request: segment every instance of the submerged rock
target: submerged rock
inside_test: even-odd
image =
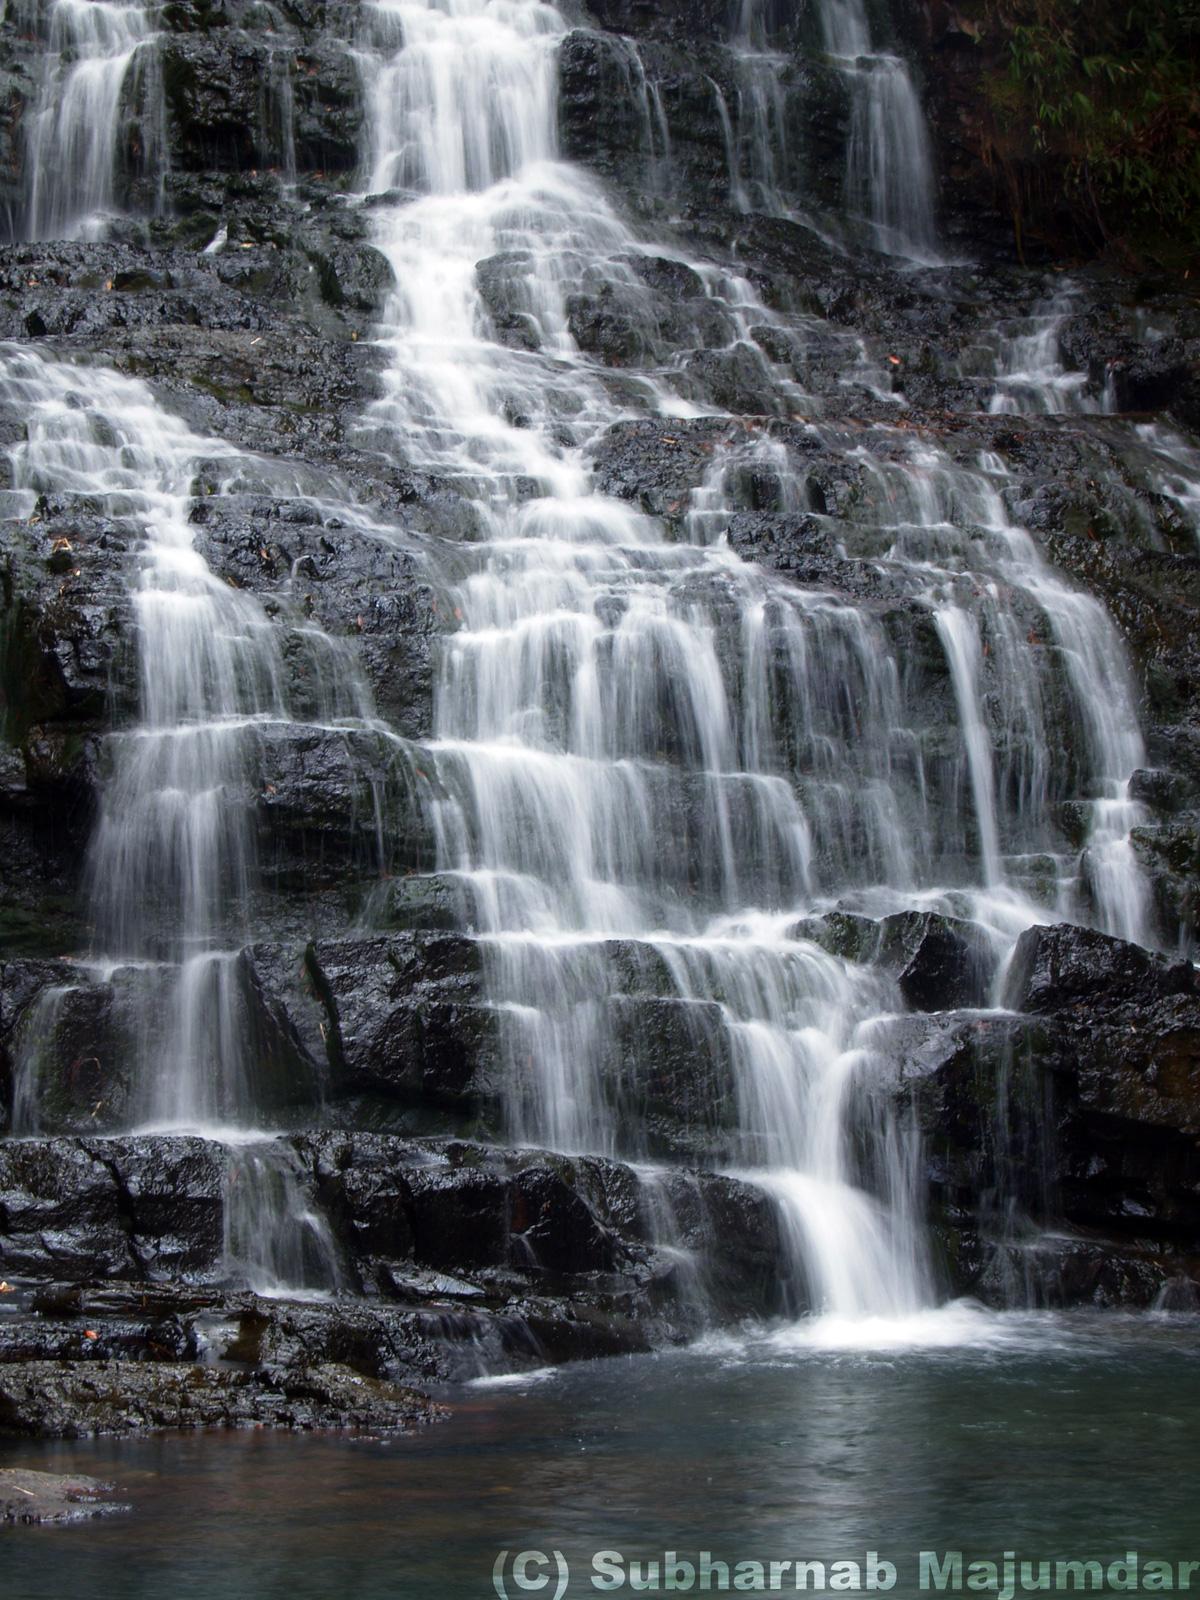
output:
[[[0,1523],[31,1525],[84,1521],[129,1510],[130,1506],[103,1499],[113,1490],[113,1485],[84,1475],[69,1476],[19,1468],[1,1468],[0,1473]]]

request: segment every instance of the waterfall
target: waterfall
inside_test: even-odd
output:
[[[413,198],[380,208],[376,237],[400,285],[386,318],[387,391],[368,419],[370,435],[466,479],[484,535],[461,554],[467,571],[453,598],[461,626],[446,640],[437,687],[435,738],[428,752],[439,776],[439,864],[466,885],[509,1060],[510,1136],[570,1150],[638,1152],[641,1130],[619,1126],[612,1086],[639,1048],[611,997],[665,993],[698,1017],[713,1012],[736,1078],[739,1131],[728,1155],[757,1174],[781,1204],[810,1304],[843,1311],[912,1309],[926,1293],[921,1246],[907,1203],[901,1136],[889,1118],[862,1113],[874,1061],[856,1042],[860,1026],[899,1002],[878,975],[853,968],[786,930],[809,900],[809,822],[766,731],[812,757],[818,790],[832,729],[845,719],[843,670],[863,687],[858,717],[887,724],[894,669],[864,616],[773,586],[718,547],[670,544],[654,520],[591,492],[579,444],[613,416],[598,373],[581,360],[565,327],[564,288],[585,264],[639,248],[589,179],[556,161],[553,44],[566,25],[552,8],[457,0],[446,6],[408,2],[373,6],[376,46],[363,63],[374,113],[368,188],[416,191]],[[903,827],[890,813],[885,727],[867,750],[867,797],[847,735],[837,736],[838,766],[816,803],[845,825],[856,811],[881,874],[904,873]],[[525,296],[541,348],[514,353],[491,340],[475,264],[502,251],[526,263]],[[767,611],[790,653],[796,680],[785,733],[764,676],[762,631]],[[720,592],[748,656],[740,706],[728,678],[728,640],[709,603]],[[661,384],[646,397],[658,409],[680,405]],[[865,1137],[872,1189],[866,1189],[855,1134]]]
[[[89,874],[99,952],[110,959],[171,967],[179,976],[165,997],[169,1020],[154,1051],[162,1065],[143,1073],[138,1092],[142,1122],[188,1125],[237,1120],[254,1112],[235,997],[235,953],[220,942],[230,923],[235,931],[250,887],[252,835],[246,808],[249,739],[254,723],[284,715],[274,632],[259,605],[218,579],[195,550],[189,514],[192,477],[210,446],[161,409],[144,385],[101,370],[87,372],[14,351],[3,359],[3,381],[25,397],[28,435],[12,452],[14,487],[19,491],[103,495],[116,514],[133,522],[141,536],[132,597],[139,638],[140,722],[111,736],[112,765],[90,851]]]
[[[1000,459],[986,454],[971,471],[928,444],[892,463],[870,466],[879,489],[870,509],[876,519],[880,502],[891,509],[891,556],[919,565],[931,579],[927,595],[943,645],[958,708],[984,884],[1007,894],[1019,888],[1020,855],[1006,863],[1003,851],[1053,850],[1050,808],[1065,783],[1080,782],[1087,795],[1088,835],[1083,857],[1058,856],[1057,912],[1066,918],[1093,921],[1116,937],[1151,945],[1149,894],[1129,837],[1146,818],[1144,809],[1129,799],[1129,780],[1146,761],[1129,662],[1114,624],[1098,599],[1070,588],[1043,559],[1028,532],[1010,522],[1001,493],[1007,473]],[[1053,775],[1048,750],[1082,746],[1082,772],[1073,779],[1064,762]]]
[[[132,547],[130,599],[137,638],[137,720],[108,735],[106,772],[86,870],[96,949],[91,967],[79,966],[79,988],[55,984],[44,990],[21,1028],[13,1131],[27,1136],[42,1131],[52,1087],[44,1078],[67,1002],[97,977],[122,979],[128,1031],[124,1125],[170,1132],[198,1129],[230,1145],[228,1222],[230,1272],[260,1287],[280,1288],[296,1268],[298,1287],[337,1286],[326,1231],[303,1200],[298,1171],[281,1148],[260,1142],[247,1153],[245,1135],[278,1108],[263,1077],[274,1066],[259,1034],[255,992],[243,952],[249,938],[248,904],[256,888],[254,807],[260,737],[295,726],[287,705],[278,629],[258,602],[215,575],[195,546],[194,493],[201,465],[223,492],[245,483],[321,505],[291,469],[243,457],[219,440],[199,437],[161,407],[145,384],[100,367],[80,367],[13,347],[0,347],[0,385],[26,416],[25,437],[9,450],[15,513],[35,520],[42,493],[101,506]],[[336,727],[373,726],[368,696],[353,676],[328,683],[329,641],[320,639],[306,675],[320,716]],[[353,518],[347,495],[337,509]]]
[[[676,1242],[664,1150],[636,1114],[663,1038],[679,1041],[712,1159],[772,1198],[789,1258],[791,1305],[844,1317],[903,1317],[935,1294],[917,1200],[917,1138],[895,1106],[893,1031],[906,1020],[901,986],[864,939],[837,944],[827,924],[925,911],[975,921],[997,972],[1029,925],[1065,917],[1151,944],[1152,918],[1131,835],[1143,817],[1129,781],[1145,760],[1128,660],[1104,606],[1054,573],[1005,505],[1005,466],[880,421],[829,422],[761,347],[801,325],[766,309],[749,280],[637,235],[595,178],[558,157],[556,57],[568,20],[542,0],[367,0],[355,40],[370,133],[354,209],[391,265],[396,284],[375,333],[383,374],[354,443],[463,496],[462,538],[443,541],[453,625],[438,644],[432,730],[421,751],[440,871],[461,887],[503,1053],[505,1134],[513,1142],[634,1161],[654,1243],[680,1260],[692,1298],[703,1298],[703,1272]],[[4,347],[0,380],[27,420],[10,454],[14,505],[27,518],[47,493],[99,503],[129,546],[128,599],[137,646],[135,705],[104,741],[103,780],[87,873],[95,945],[77,983],[119,982],[131,1028],[126,1126],[205,1132],[226,1145],[225,1254],[230,1277],[262,1292],[345,1288],[343,1267],[296,1159],[266,1132],[280,1109],[256,1035],[253,952],[262,743],[304,729],[369,736],[395,762],[408,759],[347,660],[314,626],[291,628],[290,645],[312,651],[309,709],[296,711],[281,621],[211,568],[197,539],[198,486],[299,500],[363,540],[385,537],[336,480],[258,459],[191,430],[134,377]],[[57,0],[43,98],[31,124],[30,230],[88,233],[112,206],[127,74],[152,35],[141,8]],[[825,50],[852,97],[846,200],[879,249],[920,261],[937,254],[925,124],[906,64],[875,46],[862,0],[821,0]],[[672,522],[596,490],[591,452],[613,424],[647,416],[711,421],[706,480]],[[747,74],[732,108],[717,85],[735,200],[749,209],[786,207],[779,68],[757,5],[747,0],[736,42]],[[760,385],[768,421],[722,414],[636,320],[647,259],[688,274],[706,311],[705,354],[738,358]],[[762,498],[860,569],[864,594],[787,581],[736,554],[735,525],[747,478],[765,486]],[[1053,303],[1021,331],[998,366],[994,410],[1086,403],[1055,354],[1063,307]],[[17,1050],[16,1132],[45,1132],[43,1069],[77,991],[57,974],[23,1023]],[[630,311],[647,356],[618,375],[579,347],[574,311],[597,286]],[[507,273],[523,336],[507,344],[484,279],[497,262]],[[630,68],[652,156],[669,150],[660,100]],[[846,377],[889,399],[863,348],[847,339]],[[290,126],[290,81],[283,53],[264,92]],[[797,468],[805,451],[844,475],[846,494]],[[1068,803],[1084,812],[1083,846],[1066,844],[1057,814]],[[381,806],[376,819],[381,864],[395,823]],[[40,192],[61,159],[71,177]]]
[[[1148,478],[1155,491],[1174,504],[1184,524],[1193,531],[1200,546],[1200,451],[1163,425],[1147,423],[1138,426],[1137,437],[1149,456]]]
[[[1071,295],[1064,290],[1036,309],[1019,329],[1007,331],[989,409],[994,414],[1022,414],[1095,413],[1111,409],[1106,397],[1095,397],[1089,390],[1089,374],[1065,369],[1060,352],[1060,332],[1072,309]]]
[[[845,189],[848,210],[868,221],[876,247],[884,252],[925,262],[937,261],[935,186],[929,136],[918,95],[906,62],[899,56],[874,47],[865,0],[820,0],[819,15],[826,51],[847,80],[851,96],[851,133],[847,153]]]
[[[820,0],[815,11],[826,58],[848,87],[850,114],[846,143],[843,195],[846,216],[863,224],[871,246],[884,253],[930,265],[938,261],[935,182],[930,137],[908,63],[899,55],[876,47],[864,0]],[[730,41],[736,85],[733,105],[717,84],[712,86],[725,139],[731,201],[736,208],[814,222],[808,196],[799,191],[792,125],[801,118],[803,89],[787,85],[792,59],[773,46],[769,0],[740,0]]]
[[[727,133],[732,197],[737,209],[787,215],[792,211],[788,196],[789,143],[787,93],[783,81],[789,59],[770,47],[764,12],[764,0],[743,0],[732,44],[738,78],[736,133],[722,97],[720,108]]]
[[[569,291],[597,261],[615,281],[639,246],[590,179],[556,159],[553,48],[565,25],[551,6],[375,3],[363,65],[374,113],[366,190],[406,192],[373,212],[399,286],[380,331],[389,361],[384,394],[363,425],[371,441],[456,476],[476,502],[479,537],[466,549],[437,681],[434,741],[439,865],[465,887],[507,1056],[509,1136],[562,1149],[644,1155],[645,1130],[622,1121],[620,1085],[642,1070],[637,1020],[649,1003],[671,1005],[698,1058],[728,1065],[736,1101],[726,1160],[776,1197],[806,1304],[848,1315],[909,1313],[931,1292],[912,1189],[913,1143],[886,1106],[880,1024],[903,1008],[888,978],[812,943],[803,918],[830,903],[880,909],[967,902],[1002,945],[1049,912],[1028,893],[1014,849],[1046,848],[1053,832],[1045,757],[1056,696],[1085,727],[1084,781],[1094,789],[1091,865],[1060,857],[1056,911],[1087,917],[1087,874],[1097,920],[1126,937],[1144,932],[1123,787],[1142,757],[1124,657],[1102,607],[1057,580],[1006,516],[990,472],[905,450],[878,474],[880,502],[896,508],[885,555],[918,585],[946,650],[962,739],[946,773],[923,759],[898,649],[864,609],[774,582],[724,548],[720,485],[743,457],[723,448],[690,523],[697,543],[670,542],[656,520],[590,491],[583,447],[615,414],[600,374],[575,348],[564,309]],[[872,53],[863,11],[854,3],[824,8],[828,45],[857,83],[860,136],[850,155],[868,176],[873,225],[910,251],[933,237],[927,183],[898,160],[919,160],[922,144],[896,136],[916,98],[901,62]],[[500,254],[519,263],[535,347],[512,351],[494,340],[475,267]],[[954,796],[954,767],[966,773],[973,830],[929,802],[936,791]],[[667,376],[642,379],[645,405],[669,413],[684,406]],[[729,279],[712,289],[732,312],[748,289]],[[997,743],[997,688],[1006,737]]]
[[[227,1147],[223,1217],[225,1270],[231,1282],[267,1296],[334,1293],[346,1287],[345,1273],[328,1222],[313,1205],[296,1154],[281,1142],[230,1141]]]
[[[125,101],[138,99],[135,83],[144,54],[153,47],[153,12],[142,0],[48,0],[48,4],[33,4],[27,26],[46,33],[40,83],[25,126],[26,213],[22,230],[28,239],[98,238],[115,207],[114,188],[122,138],[136,113]],[[157,85],[145,98],[154,105],[137,120],[142,168],[151,168],[162,155],[152,147],[162,138],[157,125]]]

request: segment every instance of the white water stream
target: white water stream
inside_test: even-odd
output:
[[[1022,927],[1059,916],[1090,920],[1126,938],[1150,939],[1145,892],[1127,836],[1139,817],[1126,785],[1144,758],[1125,654],[1103,606],[1060,580],[1003,510],[999,461],[960,462],[879,427],[880,457],[831,426],[820,441],[865,487],[838,533],[862,538],[877,571],[898,574],[940,646],[953,690],[944,725],[933,731],[904,643],[875,607],[777,580],[729,551],[724,483],[746,461],[778,472],[787,455],[749,438],[719,444],[685,542],[631,504],[594,493],[587,449],[611,423],[636,414],[688,417],[702,410],[659,368],[615,385],[571,338],[568,295],[596,279],[636,288],[630,261],[647,252],[593,178],[557,158],[555,54],[568,22],[540,0],[370,0],[355,47],[368,95],[371,143],[362,189],[397,284],[378,335],[387,359],[382,396],[362,421],[362,443],[452,480],[474,503],[474,537],[456,550],[455,619],[439,661],[433,740],[439,867],[460,882],[504,1038],[512,1140],[646,1159],[646,1132],[623,1117],[619,1084],[651,1068],[646,1005],[667,1005],[730,1080],[726,1157],[777,1200],[803,1300],[838,1317],[910,1317],[934,1294],[915,1204],[916,1142],[887,1097],[888,1029],[904,1008],[888,974],[829,953],[805,920],[837,906],[875,916],[916,907],[978,921],[1000,968]],[[27,515],[40,489],[100,497],[135,533],[131,596],[140,639],[139,719],[109,739],[111,767],[90,859],[99,957],[150,973],[132,1119],[138,1126],[226,1129],[231,1152],[230,1259],[250,1282],[337,1282],[337,1263],[291,1172],[242,1148],[263,1109],[239,998],[240,911],[256,882],[250,790],[256,734],[291,721],[275,632],[260,603],[217,578],[195,547],[190,512],[198,461],[225,473],[269,472],[172,418],[138,381],[6,350],[0,378],[29,415],[28,439],[13,450],[14,482]],[[924,128],[905,63],[874,49],[860,0],[826,0],[821,13],[828,53],[851,82],[855,113],[846,192],[881,247],[916,258],[936,252]],[[109,28],[87,114],[110,127],[143,12],[95,4]],[[36,233],[107,209],[113,154],[100,140],[75,188],[31,203]],[[745,279],[692,262],[735,347],[770,317]],[[501,341],[481,289],[479,263],[509,262],[531,336],[519,350]],[[369,701],[344,674],[322,715],[329,725],[374,727]],[[1052,807],[1074,797],[1089,811],[1082,858],[1056,835]],[[248,1244],[248,1193],[284,1222]],[[1001,395],[1018,395],[1038,351],[1014,351]],[[1063,730],[1081,730],[1071,771],[1056,766]],[[765,389],[800,400],[757,351]],[[18,1101],[26,1133],[39,1126],[28,1080]],[[765,147],[752,180],[762,196],[774,183]],[[313,495],[311,484],[273,480],[271,494]],[[749,122],[773,138],[769,96]],[[1050,859],[1049,881],[1033,884],[1032,857]],[[804,486],[784,484],[785,503],[806,507]],[[56,150],[76,137],[59,118]]]

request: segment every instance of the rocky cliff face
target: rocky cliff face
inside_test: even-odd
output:
[[[108,224],[98,240],[29,241],[31,132],[48,58],[42,10],[13,6],[0,26],[0,179],[11,238],[0,253],[0,337],[27,355],[138,380],[193,433],[258,463],[232,478],[217,459],[188,485],[187,520],[207,568],[270,619],[291,716],[262,726],[241,797],[257,865],[230,981],[265,1126],[292,1126],[265,1180],[217,1140],[129,1133],[140,1018],[127,969],[98,969],[89,855],[120,735],[137,726],[143,636],[129,580],[138,545],[120,506],[47,483],[10,495],[2,542],[0,1118],[31,1138],[0,1143],[0,1268],[21,1308],[0,1330],[0,1429],[51,1432],[213,1421],[403,1421],[421,1410],[408,1387],[500,1367],[649,1347],[719,1321],[803,1310],[807,1299],[765,1190],[718,1171],[740,1161],[738,1085],[720,1001],[684,1002],[667,972],[613,942],[613,1047],[602,1085],[622,1146],[600,1157],[504,1147],[514,1068],[457,882],[439,869],[437,772],[427,763],[439,655],[458,626],[451,590],[480,513],[469,487],[372,437],[386,354],[373,336],[395,281],[358,191],[366,152],[357,5],[170,3],[144,69],[126,76]],[[614,422],[585,443],[597,488],[687,537],[708,506],[731,551],[824,605],[854,609],[901,667],[906,739],[922,752],[933,835],[970,856],[981,848],[956,737],[964,708],[928,603],[929,571],[896,559],[906,517],[888,504],[889,463],[927,461],[926,481],[985,461],[1004,513],[1071,587],[1102,602],[1129,657],[1146,749],[1130,789],[1150,948],[1060,920],[1055,861],[1077,860],[1083,921],[1102,922],[1089,869],[1087,731],[1042,685],[1049,799],[1034,842],[1000,839],[1011,878],[1041,894],[1046,924],[1023,933],[1006,975],[966,903],[900,912],[834,894],[813,905],[802,935],[839,960],[873,965],[899,995],[884,1092],[922,1132],[921,1187],[945,1293],[1141,1306],[1200,1282],[1200,997],[1193,968],[1200,830],[1200,731],[1194,616],[1200,601],[1200,325],[1193,296],[1180,287],[1021,266],[942,118],[939,193],[947,262],[921,266],[879,254],[842,226],[852,105],[810,8],[762,7],[756,45],[728,6],[594,0],[557,46],[560,146],[663,253],[639,252],[615,278],[580,268],[565,297],[570,338],[613,398]],[[231,1182],[297,1185],[324,1220],[293,1277],[333,1280],[343,1299],[310,1305],[267,1299],[231,1272]],[[1021,787],[1025,745],[999,643],[982,650],[979,703],[1000,789]],[[476,267],[497,345],[537,349],[519,261],[500,252]],[[703,895],[707,859],[699,802],[682,799],[660,830]],[[948,24],[900,7],[891,31],[936,75]],[[0,441],[18,474],[29,410],[17,381],[0,388]],[[357,722],[327,715],[329,675],[357,683],[372,711]],[[694,416],[652,415],[636,384],[665,373]],[[1043,657],[1065,649],[1016,598],[1016,643]],[[699,270],[745,274],[757,303],[734,313]],[[861,835],[817,840],[831,881],[868,848]],[[995,531],[956,503],[957,523],[982,547]],[[844,664],[850,742],[865,724]],[[798,784],[818,770],[797,733]]]

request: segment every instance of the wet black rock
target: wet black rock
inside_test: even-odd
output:
[[[894,976],[901,998],[913,1011],[926,1013],[953,1012],[969,1007],[986,1005],[995,962],[977,925],[936,913],[914,911],[896,914],[877,920],[856,914],[836,912],[802,920],[792,930],[796,936],[810,939],[832,953],[854,962],[874,965]]]
[[[315,1363],[276,1382],[269,1376],[190,1364],[90,1360],[76,1363],[0,1363],[0,1434],[76,1438],[92,1435],[136,1433],[149,1430],[263,1426],[305,1430],[334,1427],[403,1430],[436,1419],[442,1410],[424,1396],[333,1363]]]
[[[729,424],[720,419],[693,421],[640,420],[618,423],[606,432],[594,453],[595,484],[598,492],[629,500],[649,514],[680,520],[688,508],[691,494],[709,472],[714,449],[729,434]]]
[[[321,26],[334,17],[293,7],[267,12],[258,5],[227,5],[217,9],[187,0],[175,0],[164,9],[160,69],[166,97],[169,150],[173,166],[209,172],[269,168],[285,171],[341,173],[355,169],[360,157],[364,115],[362,81],[344,35]]]
[[[205,1425],[398,1426],[429,1413],[427,1405],[396,1387],[477,1373],[482,1351],[495,1371],[633,1350],[692,1335],[713,1319],[769,1314],[782,1308],[778,1218],[768,1195],[732,1178],[677,1168],[649,1181],[622,1163],[453,1140],[412,1140],[357,1131],[297,1136],[277,1146],[328,1220],[355,1297],[300,1305],[227,1289],[223,1220],[227,1185],[247,1172],[242,1156],[201,1140],[176,1136],[0,1145],[0,1247],[18,1297],[0,1325],[0,1432],[63,1435]]]
[[[1009,978],[1013,1002],[1029,1014],[949,1015],[930,1027],[920,1021],[905,1050],[903,1071],[926,1135],[932,1187],[949,1236],[972,1231],[989,1242],[958,1284],[977,1282],[970,1273],[1021,1260],[1029,1277],[1019,1293],[1114,1304],[1124,1295],[1148,1305],[1169,1280],[1200,1280],[1200,1202],[1200,996],[1193,969],[1089,930],[1066,926],[1031,929],[1020,940]],[[1052,1241],[1039,1242],[1046,1231],[1064,1235],[1061,1267],[1039,1278],[1038,1260],[1053,1257]],[[1003,1299],[1014,1287],[991,1280],[990,1292]]]
[[[495,1013],[485,1002],[478,945],[457,934],[422,931],[366,940],[316,944],[308,955],[312,981],[328,1012],[328,1048],[335,1081],[344,1089],[382,1092],[413,1104],[446,1105],[483,1113],[495,1104],[503,1083]]]
[[[463,882],[451,874],[417,873],[390,879],[380,886],[371,902],[371,924],[387,930],[404,931],[432,930],[458,931],[463,929],[468,919],[467,905],[469,897]]]
[[[866,604],[903,595],[903,587],[894,573],[874,563],[847,558],[839,538],[840,530],[816,514],[781,514],[758,510],[739,512],[730,519],[726,535],[730,547],[745,559],[757,563],[804,587],[832,591]]]
[[[636,171],[650,152],[644,147],[647,135],[644,104],[639,103],[640,65],[636,52],[625,39],[577,30],[568,35],[559,50],[559,138],[565,158],[593,167],[603,173]]]
[[[1170,411],[1188,428],[1200,427],[1200,328],[1195,325],[1193,306],[1177,302],[1175,324],[1183,333],[1139,317],[1114,297],[1109,304],[1069,318],[1060,333],[1062,351],[1071,366],[1088,372],[1097,385],[1110,387],[1117,409],[1126,412]]]
[[[729,1038],[720,1007],[713,1002],[617,995],[614,999],[614,1058],[604,1077],[614,1116],[623,1125],[638,1130],[649,1154],[709,1160],[724,1153],[735,1160],[737,1111]]]
[[[19,729],[56,722],[76,729],[95,725],[110,711],[110,696],[127,707],[130,688],[127,663],[121,659],[121,643],[129,628],[129,598],[123,579],[129,545],[127,537],[117,522],[97,516],[92,507],[67,494],[40,498],[28,522],[6,521],[0,544],[3,573],[5,699],[11,708],[9,727]]]
[[[1143,1004],[1185,996],[1200,1002],[1200,981],[1191,963],[1172,963],[1144,949],[1091,930],[1066,925],[1030,928],[1020,937],[1010,970],[1008,984],[1012,1005],[1021,1010],[1040,1014],[1099,1001],[1116,1005],[1132,1002]]]
[[[125,1223],[120,1189],[111,1169],[85,1146],[71,1139],[32,1143],[13,1143],[0,1146],[0,1235],[5,1271],[15,1277],[52,1275],[129,1277],[137,1274],[136,1256]]]
[[[986,1005],[992,965],[984,939],[974,925],[946,917],[916,912],[891,916],[881,921],[875,961],[895,971],[900,992],[908,1005],[915,1010],[933,1012]]]

